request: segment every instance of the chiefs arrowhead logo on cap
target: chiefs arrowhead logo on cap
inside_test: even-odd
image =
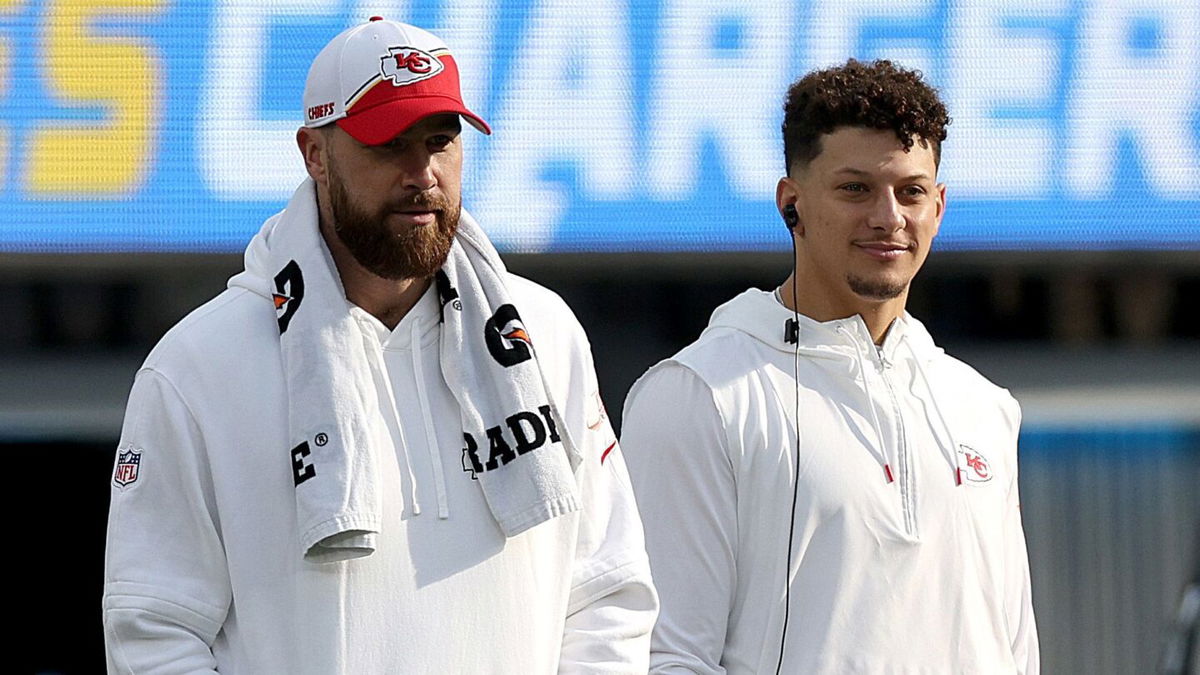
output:
[[[397,87],[404,86],[434,77],[443,71],[445,66],[437,57],[430,53],[414,47],[404,46],[402,47],[389,47],[388,54],[380,58],[380,71],[383,77],[390,80]]]

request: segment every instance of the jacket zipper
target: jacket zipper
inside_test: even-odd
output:
[[[906,432],[904,422],[895,392],[888,374],[889,365],[884,362],[876,351],[874,359],[879,373],[891,400],[894,416],[896,421],[898,478],[905,531],[909,536],[915,536],[917,528],[915,509],[914,490]]]

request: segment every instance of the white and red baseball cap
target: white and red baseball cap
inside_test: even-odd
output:
[[[315,58],[308,73],[303,99],[305,127],[319,127],[334,122],[356,140],[369,146],[386,143],[426,116],[445,113],[457,114],[483,133],[491,134],[490,128],[484,120],[467,109],[462,100],[458,67],[447,46],[435,35],[414,26],[372,17],[368,22],[345,30],[328,43]]]

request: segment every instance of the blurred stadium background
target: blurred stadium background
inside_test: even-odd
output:
[[[1195,574],[1200,530],[1200,45],[1200,4],[1193,0],[893,0],[887,3],[830,0],[0,0],[0,441],[9,459],[6,483],[17,487],[10,537],[19,543],[17,588],[23,632],[14,672],[89,673],[103,669],[99,604],[108,483],[126,394],[140,360],[166,329],[240,270],[240,250],[266,217],[280,208],[303,174],[293,142],[306,67],[322,44],[340,29],[376,13],[422,25],[445,36],[463,67],[468,103],[496,128],[491,139],[467,132],[465,198],[515,270],[555,288],[571,303],[591,336],[605,400],[616,422],[626,390],[643,370],[696,337],[714,307],[749,285],[771,288],[787,275],[787,239],[771,203],[782,155],[778,131],[783,91],[794,76],[848,58],[891,58],[921,70],[941,89],[954,117],[942,164],[950,205],[934,255],[914,287],[910,307],[944,346],[1017,395],[1024,409],[1021,487],[1045,673],[1127,674],[1157,672],[1185,584]]]

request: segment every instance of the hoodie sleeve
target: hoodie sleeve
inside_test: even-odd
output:
[[[559,673],[646,673],[650,635],[657,616],[658,598],[651,579],[641,521],[621,451],[602,404],[589,347],[581,328],[576,324],[577,331],[573,346],[572,388],[566,400],[566,419],[581,447],[582,463],[576,476],[581,488],[582,507],[569,605],[564,630]]]
[[[711,675],[726,672],[721,664],[729,616],[736,589],[737,498],[733,467],[724,442],[725,430],[710,389],[692,370],[671,361],[658,365],[634,385],[624,407],[622,441],[627,449],[635,491],[645,521],[647,546],[662,604],[651,647],[651,673],[692,673]]]
[[[1011,480],[1008,490],[1004,528],[1006,548],[1005,555],[1005,607],[1015,664],[1022,675],[1038,675],[1040,671],[1040,659],[1039,644],[1032,604],[1031,582],[1026,543],[1022,525],[1018,481],[1017,458],[1015,446],[1020,424],[1020,408],[1015,400],[1010,399],[1010,419],[1013,427],[1014,449],[1012,460]]]
[[[220,537],[209,470],[205,462],[201,434],[186,405],[172,384],[154,370],[144,369],[138,373],[131,392],[113,476],[107,539],[103,604],[104,633],[109,673],[136,673],[217,672],[211,646],[225,620],[232,596]]]

